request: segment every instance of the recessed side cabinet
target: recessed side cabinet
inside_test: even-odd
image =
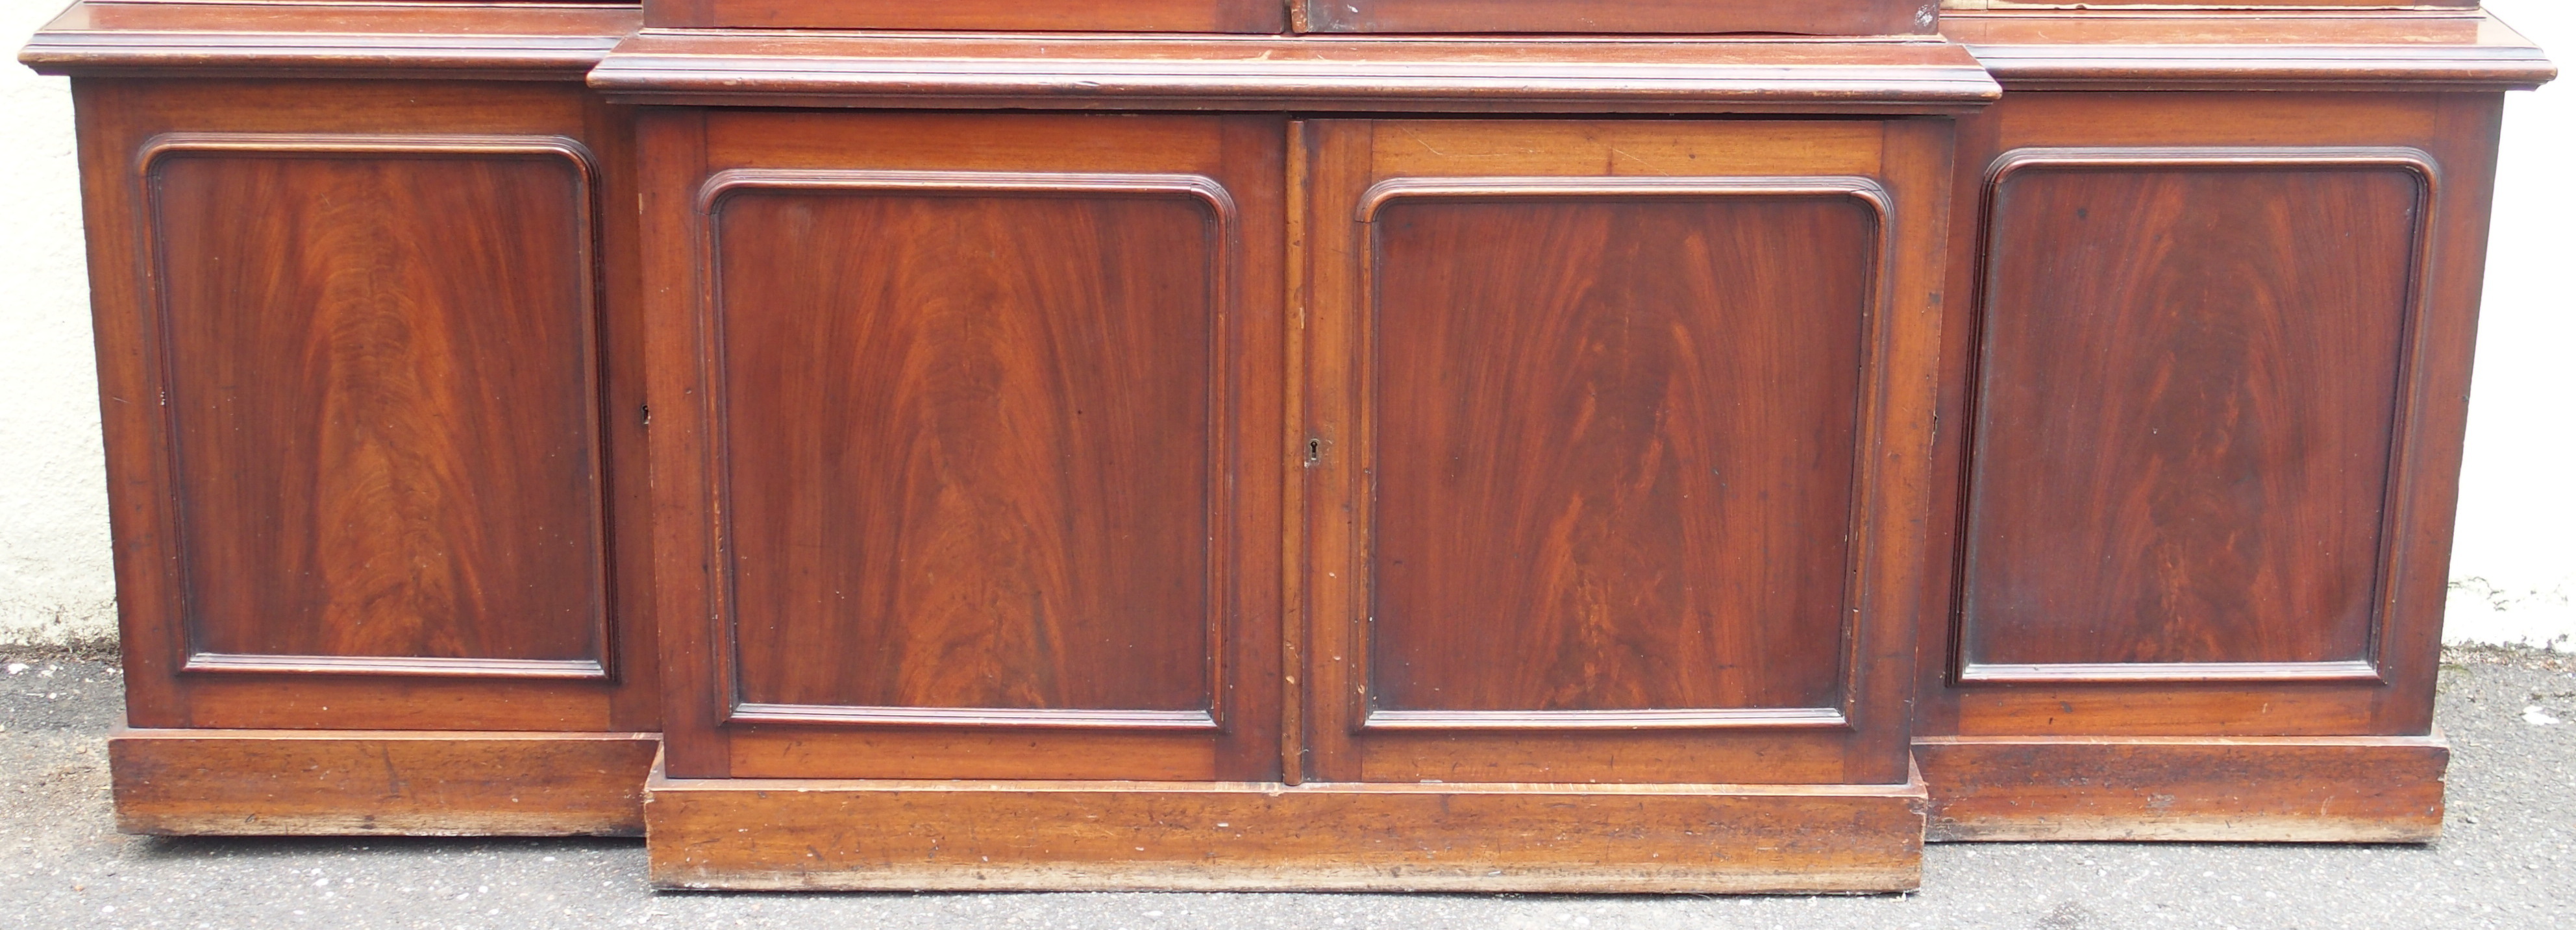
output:
[[[1940,649],[1928,652],[1922,763],[1935,788],[1935,834],[1955,838],[2422,840],[2438,834],[2445,749],[2429,718],[2499,94],[2141,96],[2031,92],[1971,119],[1964,132],[1982,205],[1953,284],[1976,283],[1975,318],[1956,346],[1964,371],[1955,583]],[[2081,793],[2052,787],[2071,774],[2096,787]]]
[[[79,85],[115,508],[131,726],[110,743],[123,826],[143,832],[635,832],[642,827],[633,780],[650,760],[657,720],[644,598],[639,473],[619,470],[642,447],[631,416],[641,395],[627,356],[638,333],[615,313],[631,295],[603,273],[607,250],[628,247],[631,224],[605,216],[627,146],[617,116],[567,88],[86,81]]]

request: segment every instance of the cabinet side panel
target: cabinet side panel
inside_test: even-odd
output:
[[[319,157],[183,153],[156,161],[149,178],[182,530],[184,585],[193,652],[235,655],[601,661],[605,601],[596,419],[588,198],[580,164],[562,157],[451,157],[395,154]]]
[[[1217,219],[1201,200],[1085,193],[936,195],[755,190],[725,198],[715,213],[730,537],[741,701],[825,707],[1210,710],[1211,360]]]
[[[1377,464],[1375,495],[1373,705],[1386,710],[1591,710],[1828,707],[1838,703],[1863,329],[1876,266],[1874,214],[1848,198],[1733,197],[1628,201],[1560,196],[1543,201],[1391,202],[1376,219]]]
[[[1994,195],[1963,578],[1964,662],[2025,666],[2169,663],[2354,663],[2372,660],[2400,376],[2415,291],[2426,177],[2399,166],[2141,166],[2034,168],[2006,175]]]

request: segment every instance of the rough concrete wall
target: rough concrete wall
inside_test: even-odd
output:
[[[68,86],[64,79],[39,77],[9,61],[0,68],[0,217],[0,644],[109,639],[116,632],[106,499]],[[65,0],[0,0],[0,42],[12,58],[24,39],[65,5]]]
[[[2576,479],[2576,338],[2576,226],[2576,173],[2566,169],[2576,144],[2576,76],[2537,93],[2511,99],[2475,385],[2447,637],[2453,641],[2550,643],[2576,651]],[[0,209],[0,644],[112,638],[115,631],[105,496],[66,82],[0,64]],[[2489,8],[2576,67],[2576,4],[2565,0],[2489,0]],[[0,46],[12,52],[66,0],[0,0]]]

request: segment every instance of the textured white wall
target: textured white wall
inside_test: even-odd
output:
[[[2554,54],[2570,76],[2537,91],[2509,97],[2479,344],[2445,637],[2453,641],[2528,642],[2576,651],[2576,473],[2576,225],[2576,74],[2576,4],[2566,0],[2488,0],[2488,9]]]
[[[66,80],[38,77],[13,63],[15,52],[29,34],[65,6],[65,0],[0,0],[0,41],[11,61],[0,63],[0,202],[0,644],[112,638],[115,628],[105,488],[69,97]]]
[[[2447,637],[2454,641],[2552,643],[2576,651],[2576,646],[2576,380],[2576,164],[2576,76],[2537,93],[2514,95],[2509,106],[2486,301],[2478,357]],[[104,639],[115,633],[102,458],[66,81],[0,67],[0,264],[0,644]],[[2488,0],[2489,8],[2576,67],[2576,3],[2569,0]],[[0,47],[12,52],[66,0],[0,0]]]

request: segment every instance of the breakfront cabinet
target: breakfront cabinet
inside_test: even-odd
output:
[[[2426,841],[2439,833],[2447,751],[2430,710],[2501,97],[2554,76],[2540,52],[2470,4],[1988,4],[1915,0],[665,0],[613,3],[81,1],[34,38],[21,60],[74,78],[129,687],[129,724],[110,744],[120,826],[141,833],[645,834],[657,884],[717,888],[1204,888],[1676,891],[1886,890],[1914,887],[1925,840]]]

